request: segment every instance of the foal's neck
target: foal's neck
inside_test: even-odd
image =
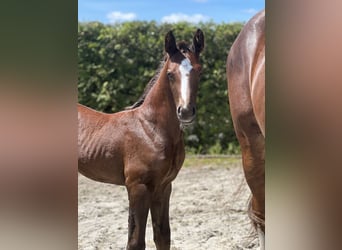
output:
[[[166,129],[171,130],[175,129],[180,131],[180,126],[179,121],[176,114],[176,105],[172,94],[170,85],[169,80],[167,76],[167,66],[169,61],[167,60],[164,66],[160,72],[159,76],[154,85],[146,97],[141,107],[146,118],[147,119],[153,121],[160,126],[164,127]]]

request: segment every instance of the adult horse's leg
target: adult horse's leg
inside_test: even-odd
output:
[[[265,161],[264,157],[265,151],[265,139],[252,113],[248,118],[240,120],[237,124],[236,129],[238,139],[241,146],[243,166],[246,181],[252,193],[252,197],[249,208],[249,215],[257,230],[260,241],[260,249],[264,249],[265,217],[265,192],[264,188],[265,182]]]
[[[155,243],[158,250],[170,250],[170,236],[169,213],[169,203],[171,191],[171,183],[162,191],[157,193],[152,197],[151,206],[151,212],[153,228],[154,238]]]
[[[127,250],[140,250],[145,249],[145,235],[147,218],[150,205],[150,192],[145,184],[137,183],[127,184],[126,185],[128,191],[129,201],[129,218],[128,223],[129,221],[128,237]]]

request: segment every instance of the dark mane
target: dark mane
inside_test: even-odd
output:
[[[165,64],[167,58],[165,55],[164,58],[161,62],[156,72],[156,73],[151,79],[145,87],[143,93],[136,102],[132,105],[125,108],[125,110],[129,110],[134,109],[142,105],[145,99],[149,92],[152,88],[156,82],[159,77],[161,71]]]
[[[161,71],[164,66],[167,59],[167,55],[165,55],[158,68],[155,75],[154,75],[146,86],[143,93],[136,102],[132,105],[125,108],[125,110],[131,110],[136,108],[142,105],[145,99],[149,92],[152,88],[156,82],[159,76]],[[192,51],[192,47],[191,49],[186,42],[182,41],[177,44],[178,49],[184,54],[188,53],[188,52]]]

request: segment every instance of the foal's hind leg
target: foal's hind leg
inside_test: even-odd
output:
[[[145,235],[147,218],[150,204],[150,192],[145,184],[138,184],[134,184],[126,185],[128,191],[129,199],[129,224],[128,237],[127,250],[140,250],[145,249]]]
[[[158,250],[170,250],[170,236],[169,213],[169,202],[171,191],[171,183],[165,188],[166,189],[156,193],[152,198],[151,207],[151,212],[153,228],[154,238],[155,243]]]

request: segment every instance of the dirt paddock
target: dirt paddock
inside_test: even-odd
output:
[[[230,250],[247,249],[258,249],[258,242],[254,233],[246,211],[249,194],[249,190],[243,177],[240,159],[229,159],[218,162],[214,160],[207,159],[202,161],[187,159],[184,166],[173,183],[170,205],[171,250],[217,250],[226,249]],[[111,249],[120,250],[126,248],[128,219],[128,199],[125,187],[100,183],[90,180],[79,174],[78,185],[78,250]],[[153,238],[151,220],[149,215],[146,233],[146,250],[155,249]]]

